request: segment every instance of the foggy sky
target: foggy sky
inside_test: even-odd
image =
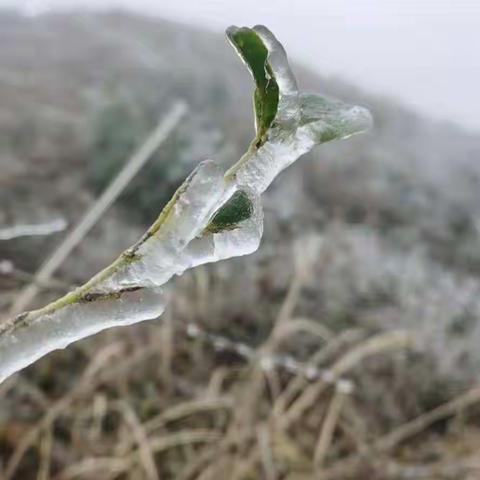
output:
[[[480,96],[478,92],[480,81],[480,0],[244,0],[238,1],[214,0],[0,0],[0,6],[17,6],[32,14],[51,8],[86,7],[98,8],[118,6],[220,31],[230,24],[243,25],[266,24],[278,37],[291,55],[326,75],[337,75],[371,92],[392,96],[426,115],[439,119],[448,119],[480,133]]]

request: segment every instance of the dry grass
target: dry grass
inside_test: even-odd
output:
[[[480,460],[475,452],[480,444],[480,428],[465,422],[466,415],[480,400],[478,387],[406,423],[401,422],[389,431],[382,420],[382,404],[364,419],[364,401],[369,395],[365,380],[383,382],[388,390],[390,380],[376,379],[369,362],[389,363],[401,352],[415,347],[410,334],[399,331],[370,334],[358,328],[334,332],[313,319],[295,316],[302,290],[313,274],[305,263],[296,262],[288,289],[268,335],[255,346],[236,340],[234,328],[230,337],[209,332],[209,298],[214,283],[205,269],[180,279],[171,308],[163,320],[125,329],[113,330],[52,355],[1,386],[2,414],[9,416],[0,434],[3,480],[24,479],[53,480],[82,479],[173,479],[186,480],[255,479],[278,480],[371,478],[380,479],[424,478],[433,479],[454,478],[475,479],[480,475]],[[306,356],[299,352],[301,334],[307,334],[319,347]],[[442,437],[434,427],[443,422]],[[328,255],[316,265],[328,262]]]

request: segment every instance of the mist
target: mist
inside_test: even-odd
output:
[[[369,0],[358,2],[351,0],[297,0],[224,2],[219,0],[160,2],[148,0],[83,0],[1,0],[0,5],[19,8],[29,14],[38,14],[52,9],[81,8],[101,9],[119,7],[219,31],[231,24],[243,25],[266,24],[281,36],[291,56],[312,67],[320,73],[339,77],[374,94],[386,95],[400,101],[418,112],[435,119],[453,122],[471,130],[480,131],[480,113],[476,106],[480,81],[480,4],[473,0],[424,0],[420,2],[396,0],[389,1]]]

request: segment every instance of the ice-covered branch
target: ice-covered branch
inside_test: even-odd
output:
[[[138,242],[123,253],[115,262],[79,288],[41,309],[23,313],[0,327],[0,381],[51,351],[112,326],[125,325],[157,317],[163,312],[166,302],[165,286],[170,279],[197,265],[251,253],[258,248],[263,230],[263,217],[260,196],[279,173],[314,146],[331,140],[344,138],[368,129],[372,119],[366,109],[313,95],[299,93],[283,47],[265,26],[250,28],[230,27],[227,31],[228,38],[250,71],[255,82],[254,103],[256,135],[248,150],[238,162],[226,172],[211,160],[203,161],[179,188],[156,221]]]

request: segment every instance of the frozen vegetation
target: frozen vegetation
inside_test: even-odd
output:
[[[299,93],[283,47],[266,27],[258,26],[251,29],[231,27],[227,31],[228,38],[252,74],[255,83],[254,102],[256,135],[247,151],[237,163],[225,172],[218,164],[210,160],[203,161],[178,189],[158,218],[141,239],[108,267],[79,288],[41,309],[24,313],[2,326],[0,333],[0,381],[49,352],[110,327],[130,324],[158,317],[164,310],[167,300],[166,288],[170,279],[195,266],[251,253],[258,248],[263,232],[262,194],[279,173],[315,146],[332,140],[345,138],[370,128],[371,118],[369,112],[361,107],[348,105],[315,95]]]

